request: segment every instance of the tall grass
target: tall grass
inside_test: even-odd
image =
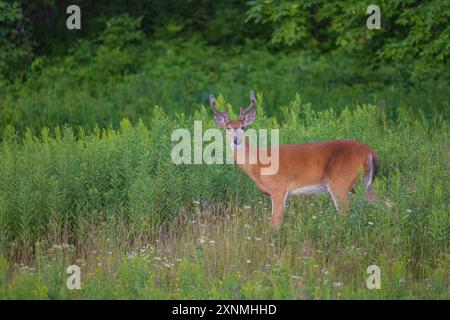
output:
[[[379,153],[381,167],[375,185],[379,200],[376,206],[366,205],[360,188],[353,194],[351,209],[346,217],[338,215],[326,193],[315,198],[291,199],[281,232],[273,232],[269,226],[270,200],[262,196],[248,178],[233,165],[175,165],[170,160],[172,130],[181,127],[192,128],[193,119],[202,120],[204,128],[213,127],[210,111],[203,107],[191,117],[181,114],[168,116],[159,108],[154,108],[150,120],[133,125],[127,120],[122,121],[118,130],[94,129],[91,133],[78,128],[43,129],[40,135],[27,134],[21,138],[11,126],[5,130],[0,152],[0,241],[2,256],[0,263],[0,298],[329,298],[449,298],[449,172],[448,124],[440,115],[419,120],[405,108],[400,108],[396,122],[387,119],[383,110],[374,106],[347,108],[338,114],[332,110],[314,111],[298,97],[280,109],[282,116],[273,118],[264,113],[265,105],[260,94],[256,128],[280,128],[281,143],[297,143],[342,138],[354,138],[369,144]],[[65,266],[78,263],[82,269],[82,291],[70,291],[65,286]],[[366,269],[371,264],[380,265],[382,272],[382,289],[370,291],[365,287]]]

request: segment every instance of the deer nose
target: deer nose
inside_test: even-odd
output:
[[[235,135],[234,139],[234,143],[236,146],[237,142],[237,137]]]

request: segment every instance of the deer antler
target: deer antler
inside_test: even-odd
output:
[[[250,97],[250,104],[245,110],[241,108],[240,109],[239,120],[243,120],[248,113],[255,107],[256,107],[256,103],[255,94],[253,90],[251,90],[249,95]]]
[[[217,103],[215,97],[212,95],[210,95],[209,102],[210,100],[210,105],[215,115],[216,122],[223,120],[226,122],[230,121],[230,118],[228,114],[228,107],[222,112],[220,112],[217,108]]]

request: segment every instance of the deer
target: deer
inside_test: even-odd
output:
[[[284,210],[288,196],[293,195],[312,195],[324,192],[329,193],[337,211],[345,215],[349,207],[349,193],[353,191],[360,178],[362,170],[365,187],[365,199],[372,204],[377,200],[373,184],[378,168],[378,156],[368,145],[354,140],[338,140],[314,142],[299,144],[286,144],[273,147],[267,147],[265,151],[270,155],[278,147],[279,161],[277,172],[270,175],[261,175],[261,168],[265,166],[258,157],[254,163],[250,163],[248,155],[252,148],[244,132],[245,128],[251,125],[256,118],[256,99],[253,89],[250,93],[250,105],[246,108],[241,108],[237,120],[231,120],[227,108],[222,112],[218,110],[215,97],[211,95],[209,99],[210,105],[213,111],[215,124],[226,130],[226,140],[231,147],[236,164],[237,152],[242,147],[245,151],[245,158],[238,165],[253,181],[262,193],[271,197],[272,205],[272,211],[270,222],[274,229],[279,229],[282,223]]]

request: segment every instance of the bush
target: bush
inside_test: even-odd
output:
[[[280,46],[300,46],[304,48],[310,48],[318,52],[337,51],[343,54],[354,56],[357,64],[378,67],[389,61],[410,61],[420,65],[418,72],[443,73],[442,66],[448,65],[448,43],[449,29],[447,25],[449,4],[441,1],[430,1],[425,4],[420,1],[399,2],[383,1],[378,2],[381,13],[381,30],[370,30],[366,26],[368,4],[360,1],[348,0],[337,3],[326,1],[264,1],[256,0],[250,2],[250,8],[248,12],[248,20],[267,25],[272,30],[271,43]]]
[[[0,82],[2,78],[9,79],[19,76],[23,78],[26,66],[31,60],[32,54],[31,43],[29,36],[29,29],[25,27],[27,21],[23,14],[21,7],[17,1],[7,1],[1,0],[0,3]]]
[[[43,126],[81,126],[88,131],[97,125],[103,128],[117,128],[121,118],[128,117],[134,124],[139,118],[150,120],[150,109],[156,104],[169,114],[177,112],[192,113],[208,101],[208,96],[212,93],[225,95],[234,103],[247,103],[246,98],[250,89],[265,92],[266,112],[274,117],[280,114],[279,106],[287,103],[298,92],[318,110],[326,110],[331,107],[338,112],[345,108],[369,103],[383,105],[389,119],[395,119],[399,106],[406,106],[429,117],[436,113],[441,113],[448,119],[448,82],[428,79],[409,79],[404,76],[409,71],[387,66],[378,71],[352,66],[351,59],[331,56],[312,57],[305,53],[283,53],[273,54],[264,49],[250,49],[242,47],[230,47],[225,49],[209,46],[197,38],[186,42],[174,41],[170,43],[158,41],[151,44],[147,42],[138,46],[130,44],[123,48],[87,41],[80,42],[66,58],[54,60],[42,58],[33,62],[33,71],[27,83],[0,87],[0,128],[12,124],[21,134],[28,128],[37,135]]]

